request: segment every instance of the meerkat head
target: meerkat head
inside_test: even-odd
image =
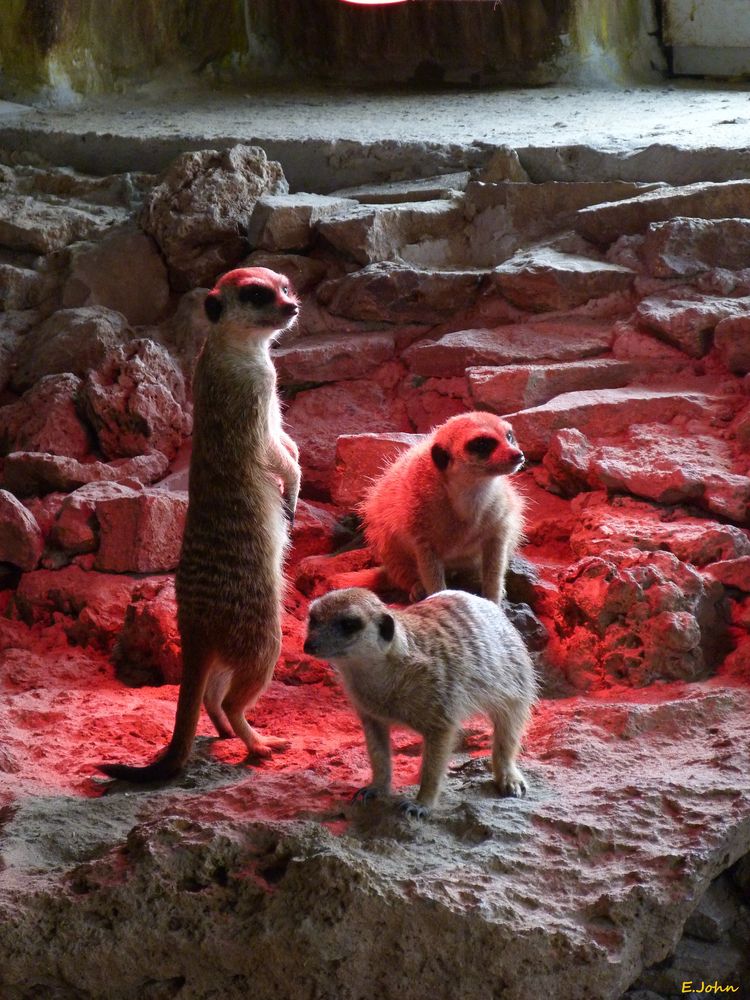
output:
[[[507,475],[518,471],[524,464],[524,455],[518,446],[511,425],[494,414],[483,412],[471,412],[452,417],[433,432],[430,454],[435,467],[441,472],[448,475],[458,470],[479,477]]]
[[[307,634],[303,649],[308,654],[335,662],[353,659],[370,659],[384,655],[394,639],[396,626],[395,619],[386,606],[371,592],[361,588],[349,588],[331,592],[315,600],[309,607]]]
[[[270,340],[292,325],[299,311],[299,304],[289,281],[285,276],[263,267],[233,269],[221,277],[205,298],[205,312],[211,322],[218,325],[236,339],[244,341],[251,337],[263,340]]]

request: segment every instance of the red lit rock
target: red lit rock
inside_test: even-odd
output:
[[[403,352],[403,359],[413,373],[423,376],[462,376],[467,368],[482,365],[506,365],[536,361],[562,362],[605,353],[612,340],[611,325],[581,317],[503,325],[494,329],[468,329],[448,333],[436,340],[417,341]]]
[[[62,294],[62,303],[65,308],[99,305],[118,312],[133,326],[157,322],[167,307],[169,295],[166,268],[154,242],[150,237],[134,228],[122,228],[97,243],[72,248],[70,269]]]
[[[296,509],[292,537],[292,548],[289,561],[293,563],[310,555],[329,553],[333,548],[337,537],[342,533],[334,514],[326,506],[299,499]]]
[[[133,599],[127,608],[119,638],[111,656],[117,675],[123,682],[131,686],[169,684],[179,684],[182,674],[181,647],[176,618],[176,602],[173,577],[165,577],[160,580],[155,578],[148,587],[134,593]]]
[[[197,357],[204,344],[211,325],[207,318],[204,306],[207,289],[198,288],[185,293],[181,296],[175,313],[158,327],[149,329],[149,337],[166,347],[172,357],[179,361],[186,383],[190,382]]]
[[[99,527],[100,544],[95,559],[95,568],[106,572],[127,573],[154,573],[171,571],[176,568],[179,558],[188,502],[187,495],[150,488],[138,492],[96,500],[95,514]]]
[[[210,288],[219,274],[237,264],[247,252],[246,230],[255,204],[263,194],[287,193],[288,187],[279,163],[268,160],[262,148],[237,144],[229,149],[186,152],[176,158],[147,198],[140,221],[143,229],[155,239],[166,260],[172,285],[177,290],[184,291],[199,285]]]
[[[129,457],[158,451],[173,459],[192,427],[192,418],[186,399],[184,378],[179,368],[164,348],[150,340],[137,340],[120,350],[98,370],[89,373],[82,388],[81,397],[86,414],[94,429],[102,452],[109,458]]]
[[[128,486],[112,482],[94,482],[77,489],[64,499],[59,509],[51,535],[51,542],[62,551],[72,555],[92,552],[97,549],[99,542],[99,527],[96,515],[97,503],[117,498],[131,498],[137,495],[137,491]]]
[[[596,359],[576,362],[529,365],[481,366],[468,369],[469,388],[474,402],[496,413],[508,413],[542,404],[557,395],[568,392],[604,388],[617,388],[626,385],[635,375],[635,366],[627,362],[610,359]]]
[[[302,192],[291,194],[265,194],[256,202],[249,222],[247,236],[249,244],[255,249],[276,252],[303,250],[309,247],[313,241],[316,227],[332,216],[359,208],[359,203],[350,199]]]
[[[658,390],[636,387],[618,389],[607,389],[565,393],[540,406],[517,412],[509,415],[522,448],[530,460],[542,458],[555,431],[565,427],[575,427],[587,436],[615,436],[627,425],[645,423],[669,423],[678,416],[683,418],[700,417],[708,418],[725,404],[722,398],[692,391]]]
[[[634,272],[619,265],[561,252],[549,247],[542,246],[528,250],[520,250],[509,260],[494,269],[490,281],[497,284],[504,296],[517,306],[535,312],[569,309],[583,304],[589,300],[629,289],[635,277]]]
[[[700,295],[696,293],[695,298],[674,297],[669,292],[643,299],[638,305],[636,310],[639,320],[691,357],[702,357],[710,346],[709,334],[720,321],[732,318],[743,318],[747,323],[747,315],[750,308],[750,298],[731,299]]]
[[[404,380],[399,389],[399,396],[405,403],[409,420],[418,433],[427,433],[454,415],[474,409],[469,393],[466,376],[451,378],[424,378],[420,375]]]
[[[543,460],[543,471],[537,475],[538,481],[554,492],[567,497],[574,496],[582,491],[601,488],[603,484],[597,477],[594,467],[594,447],[587,437],[574,427],[560,429],[553,434]]]
[[[740,218],[703,219],[678,217],[649,225],[645,235],[642,251],[644,261],[650,274],[663,278],[675,276],[692,276],[718,267],[732,271],[750,267],[750,220]]]
[[[16,363],[11,383],[18,392],[28,388],[47,375],[70,372],[83,378],[89,370],[99,367],[119,348],[133,337],[124,315],[102,306],[86,306],[81,308],[59,310],[26,335],[16,354]]]
[[[743,375],[750,372],[750,308],[743,315],[726,317],[717,324],[714,333],[714,343],[717,353],[723,362],[732,372]],[[744,299],[747,304],[750,300]]]
[[[391,262],[371,264],[356,272],[321,284],[317,291],[318,300],[334,315],[361,320],[395,323],[439,323],[458,311],[469,307],[477,298],[482,275],[469,271],[433,271]]]
[[[163,476],[169,465],[166,456],[159,451],[106,463],[96,461],[83,463],[74,459],[48,453],[32,452],[14,452],[7,456],[3,464],[2,485],[16,495],[21,497],[58,492],[69,493],[81,486],[94,482],[124,482],[131,485],[135,481],[149,486]]]
[[[393,358],[395,351],[394,336],[383,331],[350,335],[343,334],[304,337],[290,346],[278,348],[271,352],[281,385],[309,382],[331,382],[359,378],[369,375],[383,362]]]
[[[683,351],[666,343],[653,334],[626,322],[621,322],[614,325],[614,338],[612,342],[612,353],[615,358],[635,362],[640,371],[648,370],[653,372],[666,373],[689,370],[692,363],[685,356]]]
[[[422,440],[422,435],[395,432],[387,433],[341,434],[336,441],[335,464],[331,489],[331,495],[335,503],[347,510],[354,510],[362,499],[374,479],[401,454],[410,447]]]
[[[726,587],[730,587],[750,594],[750,552],[744,551],[725,555],[706,567],[706,571],[713,579],[717,580]]]
[[[80,460],[88,455],[93,444],[90,428],[82,421],[77,404],[82,380],[71,374],[45,376],[16,402],[0,408],[0,449],[4,452],[42,452],[72,460]]]
[[[301,593],[310,598],[316,597],[332,589],[338,589],[336,578],[342,575],[366,569],[372,566],[372,554],[369,548],[348,550],[337,555],[311,556],[300,561],[295,570],[294,585]]]
[[[33,515],[10,493],[5,490],[0,490],[0,562],[9,563],[25,571],[33,570],[38,564],[44,545],[42,533]]]
[[[373,382],[361,380],[350,383],[328,385],[298,393],[288,408],[285,419],[287,429],[300,448],[300,458],[303,470],[303,485],[312,490],[328,491],[332,482],[337,437],[344,426],[351,433],[394,431],[410,431],[404,403]]]

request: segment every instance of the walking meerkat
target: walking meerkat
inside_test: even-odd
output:
[[[523,499],[506,477],[523,466],[524,457],[515,440],[511,426],[496,415],[484,412],[470,412],[452,417],[432,432],[426,439],[407,450],[376,480],[361,506],[366,536],[392,583],[408,592],[412,600],[446,589],[446,573],[456,574],[462,587],[467,580],[481,587],[482,596],[499,604],[505,593],[505,577],[510,557],[518,545],[523,531]]]
[[[520,635],[495,603],[464,591],[444,591],[402,611],[391,610],[369,591],[357,587],[328,593],[310,604],[305,652],[332,662],[362,723],[372,769],[372,783],[354,794],[361,800],[388,795],[391,788],[390,726],[401,723],[424,735],[424,744],[420,787],[415,803],[402,799],[399,807],[407,814],[423,817],[436,802],[461,723],[472,714],[483,711],[493,723],[492,767],[499,794],[518,797],[526,794],[526,783],[515,762],[536,692],[534,668]]]
[[[285,277],[265,268],[242,268],[225,273],[205,299],[205,310],[212,327],[196,367],[194,379],[194,426],[188,491],[189,503],[181,554],[176,576],[177,617],[182,646],[183,668],[173,736],[164,754],[148,767],[100,764],[104,774],[133,781],[150,781],[170,778],[184,766],[193,744],[202,700],[218,733],[225,738],[237,734],[252,755],[266,756],[289,745],[287,740],[261,735],[248,724],[245,715],[269,683],[281,648],[281,607],[283,588],[283,559],[299,491],[300,477],[296,445],[283,429],[269,344],[293,323],[300,307]]]

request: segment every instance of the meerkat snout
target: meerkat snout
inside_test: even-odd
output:
[[[485,476],[510,475],[520,470],[525,463],[525,456],[518,446],[512,428],[505,421],[497,420],[495,428],[491,431],[487,429],[464,440],[454,438],[443,443],[437,441],[432,445],[431,452],[432,461],[438,470],[445,472],[453,465],[462,465],[465,471]]]
[[[307,635],[303,647],[305,653],[322,658],[334,658],[348,659],[354,655],[361,657],[373,653],[384,655],[393,640],[395,631],[395,620],[382,604],[376,608],[374,595],[369,596],[358,590],[351,589],[326,596],[327,600],[320,604],[316,601],[309,610]]]

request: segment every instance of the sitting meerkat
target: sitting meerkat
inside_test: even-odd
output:
[[[500,604],[505,592],[505,577],[510,557],[518,545],[523,531],[523,499],[506,477],[521,468],[525,459],[515,440],[511,426],[495,414],[471,411],[451,418],[433,431],[426,439],[403,453],[375,482],[361,505],[366,537],[392,583],[409,593],[411,601],[446,589],[446,573],[457,574],[461,587],[468,580],[481,585],[482,596]]]
[[[537,693],[534,668],[520,635],[497,604],[463,591],[444,591],[402,611],[391,610],[372,592],[359,588],[329,592],[310,604],[305,652],[330,661],[340,674],[345,690],[362,722],[372,769],[372,783],[354,794],[355,800],[390,794],[391,784],[390,725],[399,722],[424,735],[424,747],[420,787],[415,803],[404,799],[399,805],[404,813],[422,818],[436,802],[461,723],[472,714],[483,711],[494,724],[492,767],[499,793],[517,797],[526,794],[526,783],[515,763],[522,735]]]

